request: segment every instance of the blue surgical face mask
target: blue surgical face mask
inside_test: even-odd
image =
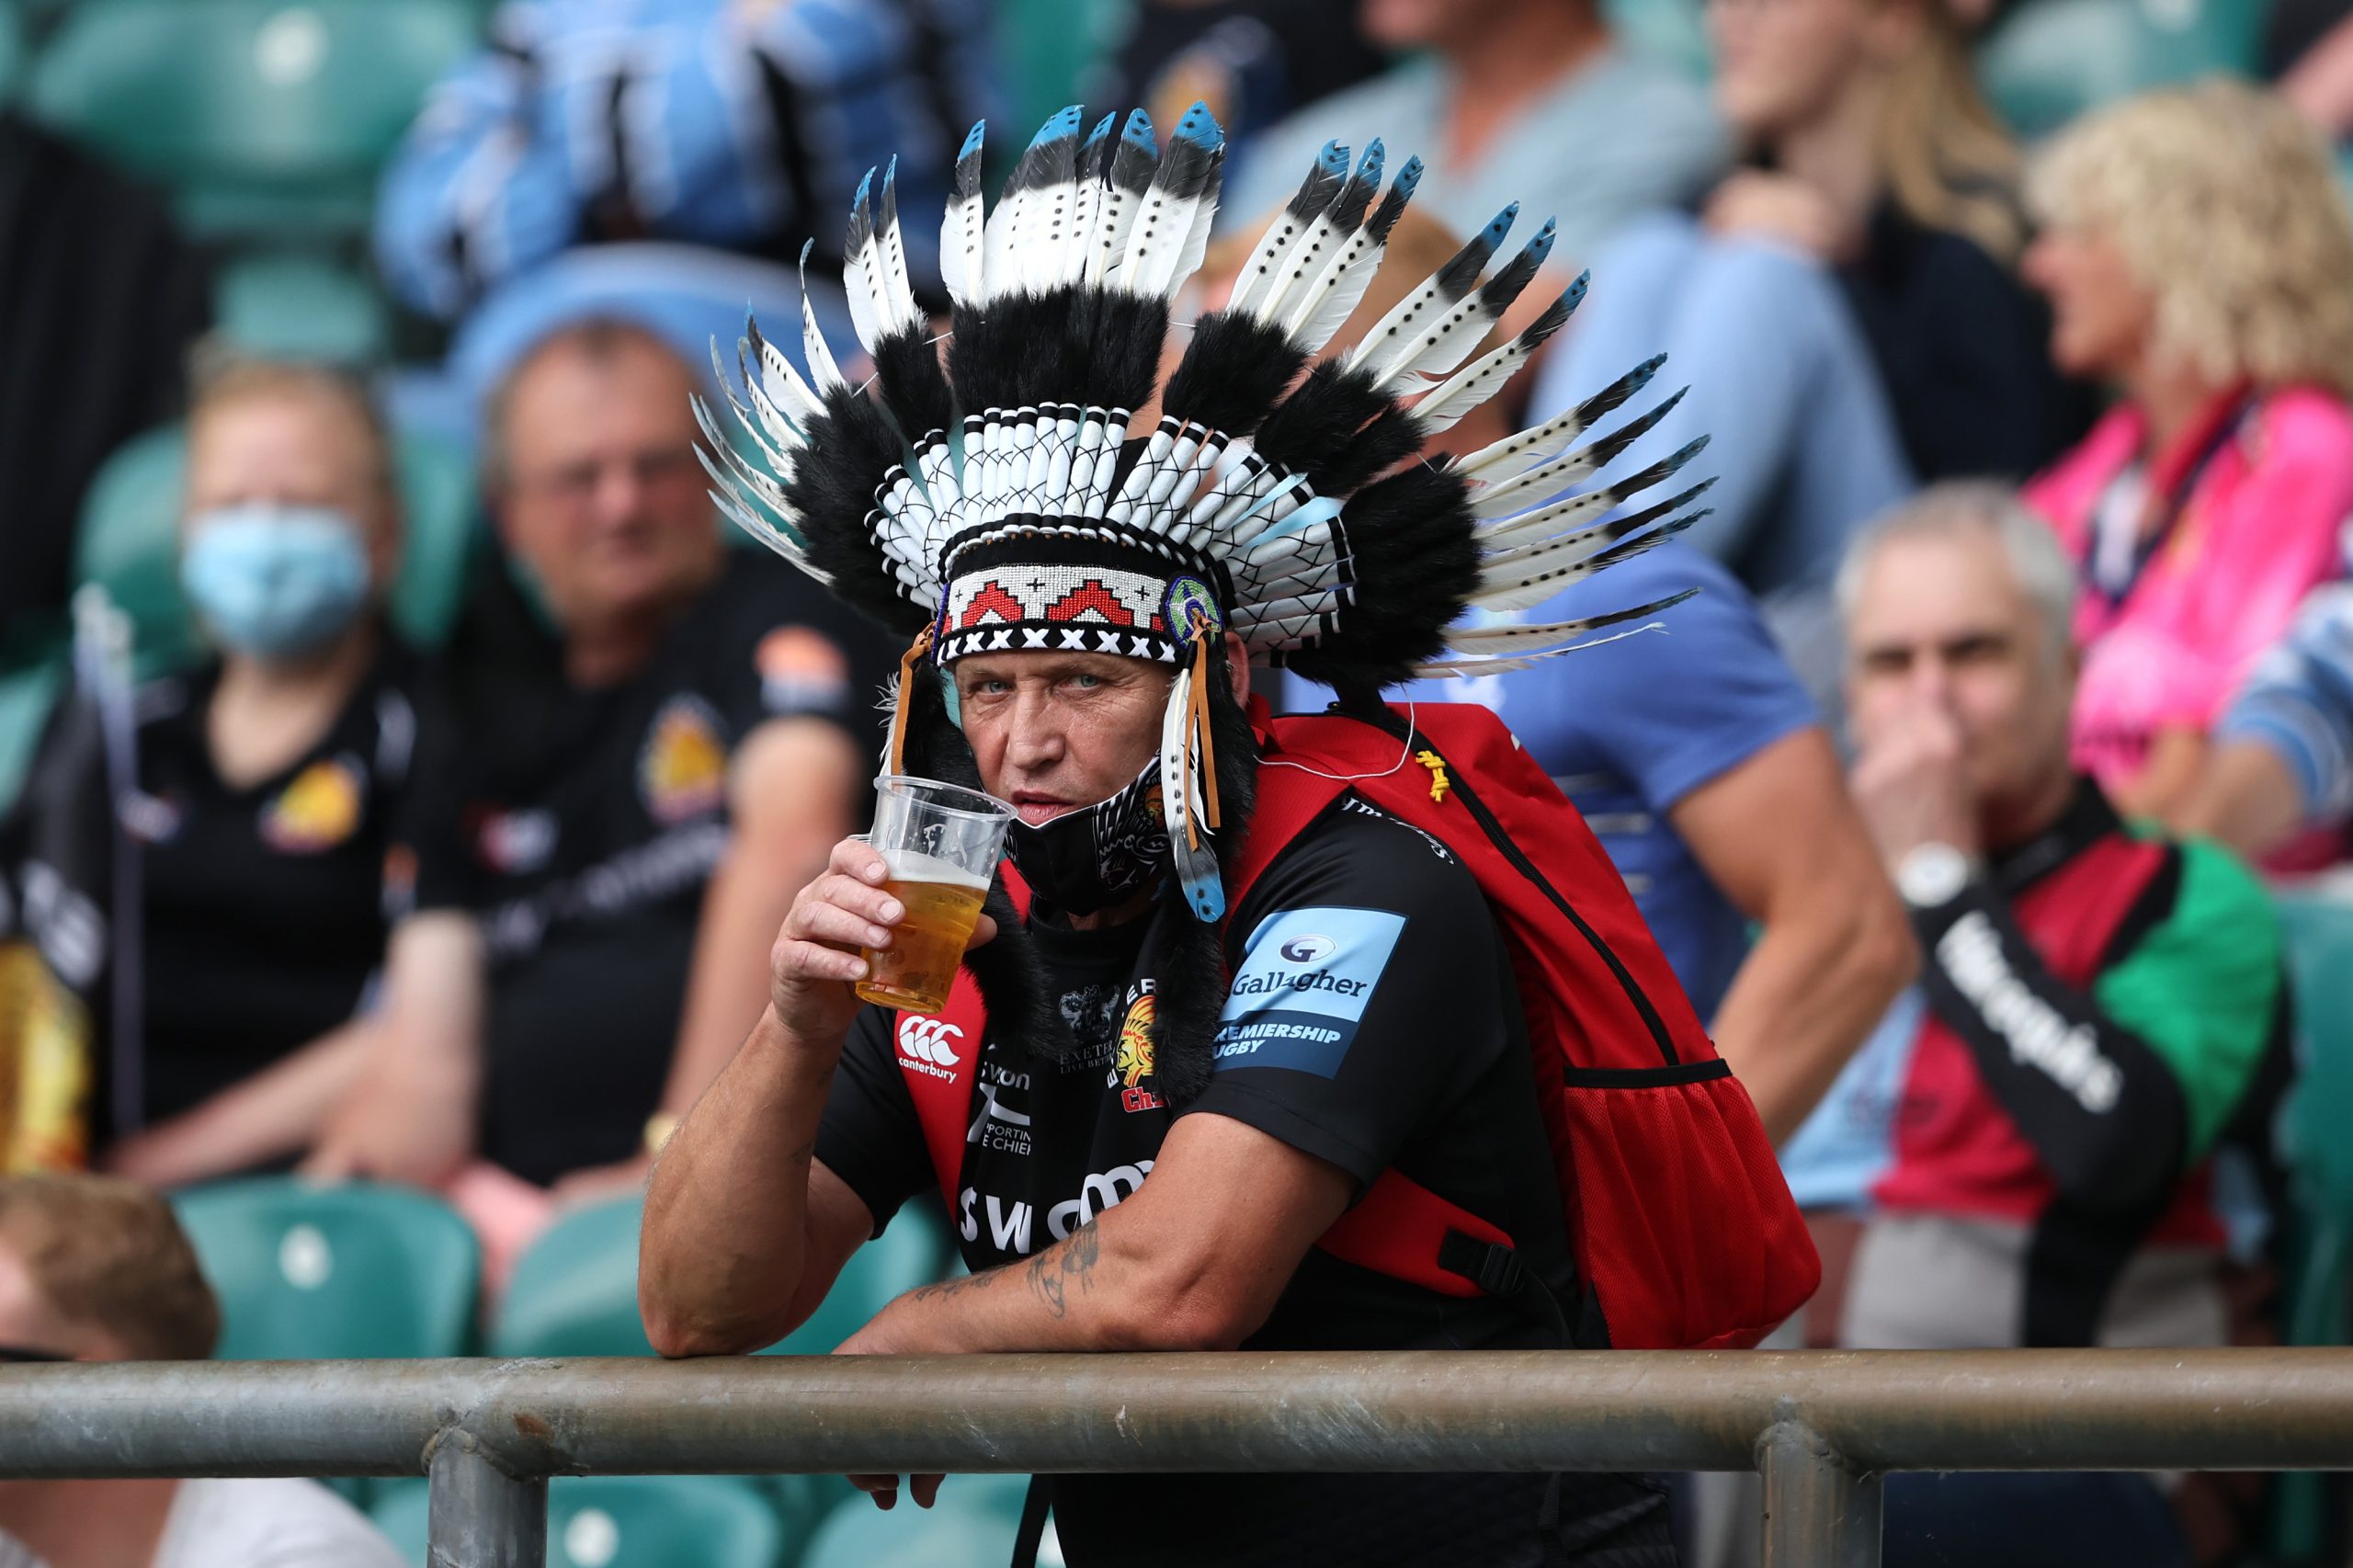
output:
[[[338,508],[251,502],[210,509],[190,518],[180,566],[181,584],[206,627],[225,649],[262,659],[284,659],[317,650],[347,630],[369,598],[369,563],[358,522]]]

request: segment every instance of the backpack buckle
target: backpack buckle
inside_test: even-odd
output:
[[[1486,1243],[1461,1230],[1450,1230],[1443,1240],[1438,1260],[1441,1268],[1472,1281],[1487,1295],[1506,1299],[1516,1297],[1528,1280],[1527,1269],[1518,1251],[1506,1244]]]

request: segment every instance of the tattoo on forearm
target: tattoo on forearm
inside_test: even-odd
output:
[[[1059,1320],[1066,1315],[1068,1289],[1074,1283],[1082,1295],[1091,1290],[1091,1274],[1099,1257],[1099,1235],[1092,1221],[1074,1232],[1063,1244],[1035,1256],[1027,1267],[1029,1283],[1053,1317]]]
[[[970,1274],[916,1289],[909,1293],[909,1299],[926,1301],[945,1300],[981,1287],[988,1282],[998,1271],[994,1268],[975,1274]]]

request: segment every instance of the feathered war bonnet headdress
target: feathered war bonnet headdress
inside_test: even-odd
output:
[[[1461,458],[1412,462],[1424,443],[1496,392],[1562,324],[1585,292],[1582,277],[1516,337],[1471,358],[1549,254],[1552,223],[1483,281],[1518,210],[1511,206],[1381,320],[1344,359],[1308,365],[1360,303],[1423,169],[1410,158],[1385,188],[1379,142],[1352,167],[1347,149],[1329,144],[1254,249],[1225,308],[1199,319],[1148,436],[1128,438],[1130,418],[1154,395],[1171,298],[1201,262],[1215,212],[1224,139],[1204,105],[1195,104],[1159,148],[1148,116],[1107,117],[1084,137],[1076,107],[1048,120],[1019,159],[995,210],[983,211],[980,126],[960,153],[939,252],[954,318],[945,371],[911,292],[892,174],[861,183],[848,224],[845,284],[856,335],[875,363],[874,398],[846,381],[803,297],[804,377],[751,324],[739,353],[743,396],[728,393],[759,460],[737,453],[699,404],[718,506],[753,534],[871,616],[912,634],[892,727],[892,764],[970,777],[938,682],[919,674],[976,652],[1081,650],[1175,665],[1158,767],[1174,889],[1200,924],[1189,976],[1163,975],[1155,1032],[1162,1093],[1181,1100],[1207,1074],[1205,1049],[1225,988],[1214,928],[1226,905],[1220,868],[1238,848],[1258,760],[1251,730],[1229,694],[1222,636],[1359,701],[1418,675],[1499,673],[1574,647],[1597,630],[1665,609],[1672,598],[1592,619],[1538,625],[1463,622],[1468,611],[1524,609],[1688,526],[1697,485],[1624,517],[1611,513],[1682,469],[1703,440],[1620,482],[1566,496],[1664,415],[1674,398],[1585,446],[1579,438],[1649,383],[1662,361],[1650,359],[1563,415]]]

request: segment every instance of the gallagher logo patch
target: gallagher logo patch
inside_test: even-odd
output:
[[[1404,916],[1383,911],[1327,907],[1285,912],[1270,916],[1249,937],[1242,965],[1233,978],[1215,1042],[1214,1070],[1245,1067],[1279,1067],[1328,1078],[1336,1076],[1404,925]]]

